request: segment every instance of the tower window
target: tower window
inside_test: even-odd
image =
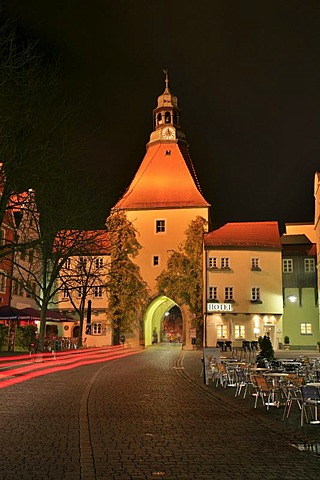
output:
[[[170,112],[165,112],[165,123],[171,123],[171,117]]]
[[[156,220],[156,233],[164,233],[166,229],[165,220]]]
[[[162,124],[162,115],[163,114],[159,113],[158,112],[157,119],[158,124]]]

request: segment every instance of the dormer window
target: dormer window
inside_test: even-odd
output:
[[[171,150],[166,150],[165,155],[171,155]]]
[[[165,123],[171,123],[171,116],[170,112],[166,111],[168,112],[165,112]]]

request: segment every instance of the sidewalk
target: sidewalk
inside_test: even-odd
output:
[[[198,350],[192,351],[188,350],[183,352],[183,357],[182,364],[184,368],[184,372],[194,384],[216,398],[233,406],[237,411],[255,418],[257,422],[266,422],[274,428],[280,435],[283,434],[292,438],[292,443],[319,444],[317,445],[320,455],[320,425],[314,425],[306,424],[301,429],[300,424],[300,411],[295,404],[293,406],[289,418],[282,422],[283,407],[278,408],[272,407],[268,410],[259,403],[257,408],[254,410],[254,398],[249,393],[245,399],[241,397],[235,397],[235,387],[229,387],[223,388],[220,384],[217,388],[214,384],[205,385],[202,373],[202,351]],[[307,352],[303,352],[299,351],[300,355],[289,356],[279,356],[277,350],[275,358],[299,358],[299,356],[307,355]]]

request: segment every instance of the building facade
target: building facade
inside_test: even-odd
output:
[[[260,336],[269,335],[273,345],[277,348],[282,339],[282,317],[283,311],[282,288],[282,266],[280,237],[277,222],[245,222],[241,223],[228,223],[220,228],[204,235],[204,301],[206,342],[207,346],[216,346],[218,341],[230,341],[241,346],[243,341],[257,341]]]
[[[307,349],[315,349],[319,337],[319,308],[318,303],[317,260],[316,244],[311,240],[315,240],[314,228],[313,225],[294,224],[286,225],[286,233],[282,235],[281,240],[283,251],[282,267],[283,283],[283,300],[284,304],[283,323],[283,331],[285,336],[289,337],[290,349],[302,348]]]

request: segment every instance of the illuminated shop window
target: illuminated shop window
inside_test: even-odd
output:
[[[312,324],[310,323],[301,323],[300,326],[300,331],[301,335],[311,335],[312,333]]]
[[[244,339],[245,337],[245,326],[243,325],[235,325],[235,338],[238,339]]]
[[[217,338],[226,338],[228,334],[227,327],[227,325],[217,325]]]

